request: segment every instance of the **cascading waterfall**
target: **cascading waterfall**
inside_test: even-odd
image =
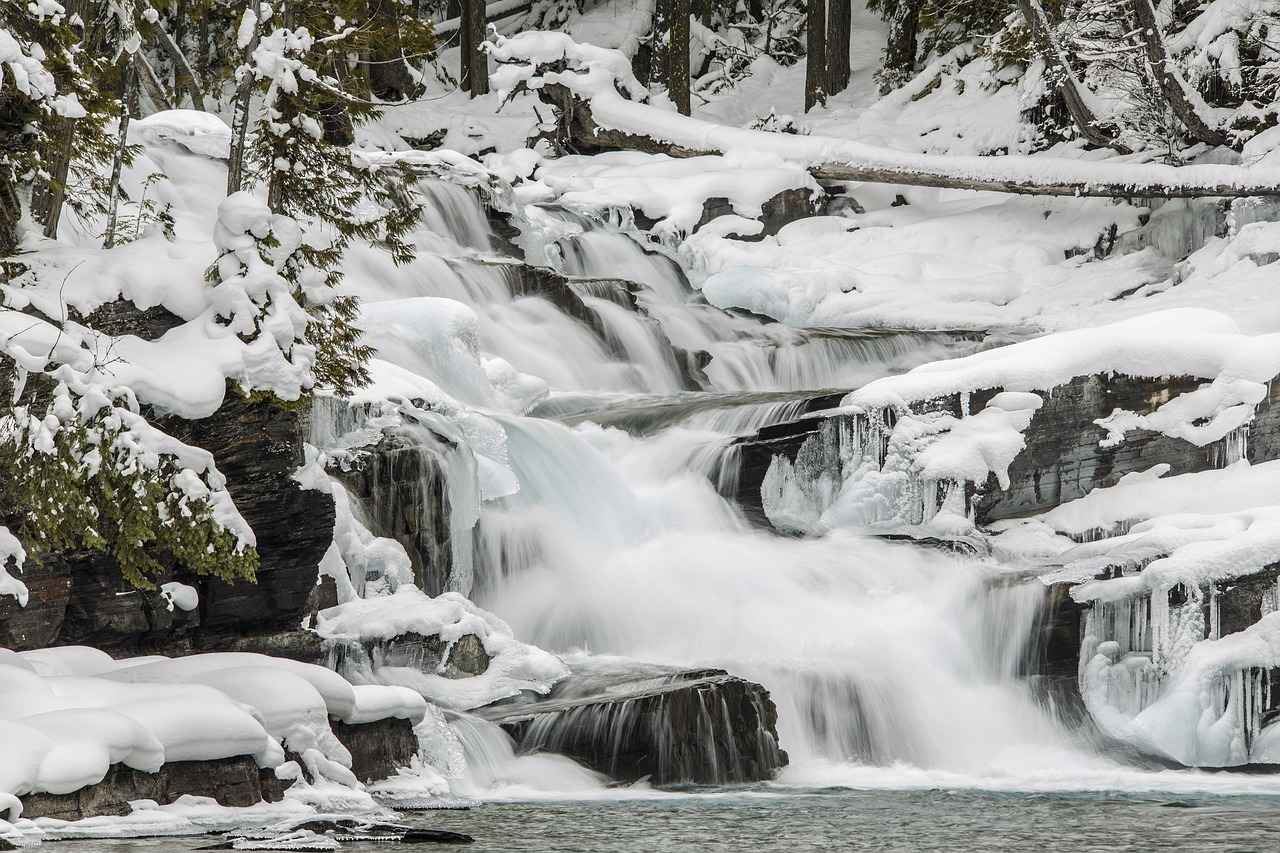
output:
[[[724,313],[701,300],[671,257],[646,251],[628,235],[545,211],[538,214],[544,236],[557,241],[563,290],[532,288],[517,265],[484,256],[478,216],[440,214],[441,257],[420,257],[400,280],[384,283],[384,298],[447,297],[470,307],[478,315],[480,348],[548,381],[553,395],[528,416],[490,413],[506,434],[506,457],[520,490],[483,503],[475,533],[473,600],[509,622],[518,637],[549,650],[688,669],[720,668],[765,685],[777,706],[779,736],[792,761],[784,779],[801,784],[837,784],[862,779],[869,768],[909,767],[961,777],[1070,774],[1115,768],[1076,741],[1018,678],[1042,602],[1042,585],[1018,581],[974,556],[939,553],[842,531],[793,539],[755,529],[732,502],[735,438],[799,416],[815,397],[832,406],[839,396],[814,394],[982,346],[961,336],[799,330]],[[454,722],[475,769],[466,784],[483,789],[505,774],[559,776],[565,767],[530,771],[543,756],[516,757],[496,726],[464,716]],[[707,353],[702,392],[685,392],[677,352]],[[632,725],[620,705],[593,723]],[[447,204],[480,208],[473,195],[448,194]],[[594,784],[582,768],[565,785]],[[547,722],[544,742],[560,736]]]

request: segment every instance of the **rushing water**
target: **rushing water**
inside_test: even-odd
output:
[[[483,505],[475,532],[473,599],[509,622],[519,637],[578,661],[722,668],[765,685],[779,709],[779,736],[792,761],[777,783],[752,793],[633,797],[559,758],[517,756],[496,726],[463,720],[457,724],[473,766],[463,792],[487,801],[539,799],[536,808],[515,803],[431,816],[432,824],[481,836],[481,849],[676,850],[700,846],[769,850],[1025,850],[1033,837],[1081,850],[1157,849],[1195,831],[1197,850],[1258,849],[1272,834],[1260,818],[1280,788],[1274,779],[1164,773],[1119,756],[1088,729],[1060,720],[1031,693],[1020,672],[1041,602],[1042,588],[985,559],[893,543],[842,529],[803,539],[755,529],[730,500],[734,439],[800,415],[822,389],[846,388],[896,370],[974,349],[975,342],[928,334],[846,333],[792,329],[723,313],[701,301],[675,262],[618,233],[574,225],[551,251],[586,314],[571,318],[550,296],[524,294],[514,268],[476,257],[487,245],[482,219],[470,214],[438,226],[455,243],[454,259],[437,260],[415,288],[388,289],[385,297],[446,296],[471,306],[480,319],[481,348],[550,383],[554,394],[527,416],[499,415],[519,492]],[[687,350],[709,354],[694,392],[681,366]]]

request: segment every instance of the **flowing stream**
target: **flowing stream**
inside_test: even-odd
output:
[[[986,559],[837,530],[818,537],[794,538],[754,528],[729,498],[735,438],[798,417],[808,401],[914,365],[973,351],[984,345],[978,336],[796,329],[724,313],[704,303],[676,262],[619,232],[543,211],[542,232],[563,231],[545,251],[578,297],[571,312],[551,294],[522,291],[516,265],[498,259],[473,196],[436,187],[442,199],[435,221],[441,242],[410,289],[389,287],[384,297],[445,296],[470,306],[480,318],[480,348],[551,384],[552,396],[527,415],[493,414],[506,432],[508,459],[521,487],[517,493],[483,504],[472,540],[470,595],[510,624],[519,638],[564,655],[573,668],[717,667],[765,685],[777,706],[779,736],[791,763],[771,790],[956,788],[996,791],[1228,790],[1277,787],[1256,779],[1163,771],[1127,762],[1081,727],[1060,721],[1032,692],[1020,672],[1042,603],[1042,586]],[[469,793],[487,799],[618,797],[564,760],[516,756],[493,725],[468,719],[456,724],[471,763]]]

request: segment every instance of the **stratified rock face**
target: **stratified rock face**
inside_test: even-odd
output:
[[[1037,697],[1060,719],[1074,724],[1083,721],[1087,716],[1079,688],[1078,674],[1084,614],[1088,607],[1073,600],[1070,594],[1071,584],[1060,583],[1046,586],[1042,608],[1030,641],[1027,646],[1021,672],[1028,678]]]
[[[155,773],[147,773],[118,764],[112,765],[103,781],[68,794],[37,793],[22,796],[24,818],[48,817],[70,820],[102,815],[125,815],[131,813],[130,800],[150,799],[165,805],[183,795],[210,797],[227,806],[243,807],[253,805],[265,799],[280,799],[276,793],[278,785],[271,770],[259,770],[252,756],[239,756],[225,759],[168,763]]]
[[[1025,433],[1026,447],[1009,467],[1010,489],[1001,491],[993,478],[984,485],[974,503],[977,524],[1036,514],[1081,497],[1096,488],[1114,486],[1124,474],[1146,470],[1159,463],[1171,464],[1175,474],[1196,472],[1222,466],[1227,459],[1221,442],[1209,447],[1199,447],[1186,440],[1148,431],[1132,431],[1120,445],[1105,448],[1098,446],[1108,433],[1094,422],[1120,409],[1142,413],[1153,411],[1175,396],[1190,392],[1207,380],[1184,377],[1156,379],[1118,375],[1092,375],[1077,378],[1042,395],[1044,401]],[[970,411],[979,411],[997,390],[972,395]]]
[[[575,695],[571,678],[569,688],[553,692],[547,699],[526,704],[492,706],[479,712],[512,735],[522,753],[550,752],[571,757],[619,782],[629,782],[647,778],[655,785],[705,784],[714,786],[771,780],[788,761],[778,744],[775,707],[764,687],[718,670],[700,670],[612,685],[607,694]]]
[[[412,723],[405,719],[390,718],[356,726],[330,719],[330,725],[333,733],[350,751],[352,758],[351,770],[360,782],[365,783],[383,780],[393,776],[399,768],[408,767],[418,754],[419,745]]]
[[[224,649],[240,636],[262,634],[297,627],[306,615],[337,602],[316,601],[318,564],[332,542],[335,514],[331,495],[319,491],[302,489],[292,476],[304,462],[304,428],[310,418],[308,407],[286,410],[266,402],[250,403],[229,390],[225,404],[211,417],[197,421],[168,420],[162,425],[176,437],[213,453],[239,511],[254,531],[261,560],[257,584],[228,584],[215,580],[201,580],[198,643],[202,648]]]
[[[256,585],[199,578],[177,567],[159,581],[176,580],[199,588],[200,608],[189,613],[171,608],[158,591],[138,591],[124,582],[113,558],[99,552],[77,551],[33,555],[21,577],[31,593],[25,609],[10,597],[0,598],[0,645],[16,650],[75,644],[93,645],[118,657],[157,651],[177,655],[196,649],[249,649],[272,653],[272,642],[254,640],[296,631],[306,616],[336,603],[333,584],[317,584],[318,564],[332,541],[334,521],[332,496],[318,491],[301,489],[292,476],[304,461],[302,427],[309,415],[305,408],[285,410],[265,402],[251,403],[230,392],[221,410],[198,422],[167,418],[161,426],[180,440],[211,450],[242,516],[255,531],[261,562]],[[288,654],[306,659],[310,653]]]
[[[388,429],[375,446],[367,450],[346,470],[334,470],[332,474],[364,510],[370,530],[376,535],[393,539],[403,545],[410,559],[418,585],[429,595],[435,596],[454,588],[454,558],[449,477],[452,466],[448,456],[465,453],[446,439],[424,428]]]

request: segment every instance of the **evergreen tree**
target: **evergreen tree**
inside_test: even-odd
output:
[[[355,296],[338,294],[342,253],[352,239],[370,240],[386,248],[397,263],[407,262],[413,254],[404,237],[419,218],[420,206],[407,189],[413,178],[407,167],[373,165],[349,149],[353,128],[375,116],[376,107],[328,72],[346,30],[318,39],[306,26],[278,28],[259,38],[248,73],[262,90],[267,111],[251,136],[246,159],[251,180],[266,184],[268,204],[272,212],[289,216],[303,226],[305,237],[280,270],[311,317],[306,340],[317,348],[316,383],[346,395],[369,379],[365,365],[371,354],[353,323],[358,309]]]

